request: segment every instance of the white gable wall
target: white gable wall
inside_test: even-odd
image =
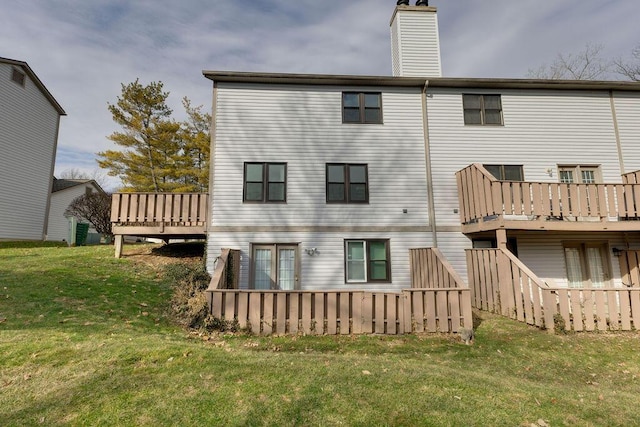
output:
[[[0,182],[2,182],[2,193],[0,199],[0,239],[9,240],[13,239],[40,240],[44,239],[47,217],[47,208],[51,186],[59,120],[59,114],[27,74],[25,78],[25,88],[11,81],[12,65],[0,62]]]

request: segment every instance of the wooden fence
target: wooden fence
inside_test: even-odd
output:
[[[498,216],[512,215],[541,220],[554,219],[573,220],[586,217],[597,218],[604,221],[614,217],[633,218],[640,216],[640,186],[635,183],[619,184],[568,184],[545,182],[498,181],[481,164],[473,164],[456,173],[462,224],[466,224]],[[629,174],[627,181],[632,181]]]
[[[410,261],[411,283],[411,288],[467,288],[466,284],[443,255],[438,248],[410,249]]]
[[[217,259],[208,290],[221,289],[237,289],[240,269],[240,251],[225,248],[221,250],[221,254]]]
[[[636,250],[624,250],[620,252],[619,262],[621,273],[622,283],[627,286],[640,287],[640,251]]]
[[[479,309],[496,313],[552,331],[561,323],[566,330],[582,331],[607,330],[631,330],[640,328],[640,288],[617,288],[569,289],[549,286],[540,279],[509,251],[501,249],[467,249],[467,258],[472,305]]]
[[[639,171],[635,171],[623,174],[622,176],[622,180],[624,184],[640,184],[640,169]]]
[[[331,334],[365,334],[370,333],[394,335],[415,332],[457,332],[462,328],[472,328],[471,306],[469,289],[451,288],[434,289],[408,289],[398,293],[355,291],[287,291],[265,290],[231,290],[209,289],[211,313],[216,318],[231,321],[237,321],[240,327],[261,335],[303,334],[314,335]]]
[[[301,291],[223,289],[228,286],[230,276],[237,278],[237,270],[229,276],[228,270],[238,268],[239,252],[223,248],[207,291],[211,316],[226,321],[237,321],[239,326],[250,330],[256,334],[353,334],[372,333],[393,335],[415,332],[457,332],[462,328],[472,328],[471,293],[437,249],[428,248],[411,250],[413,285],[422,284],[432,287],[406,289],[398,293],[351,290]]]

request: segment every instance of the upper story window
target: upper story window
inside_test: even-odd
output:
[[[244,181],[243,202],[261,202],[265,203],[278,202],[286,202],[286,163],[244,163]]]
[[[369,203],[368,180],[368,169],[366,164],[326,164],[326,199],[327,203]]]
[[[383,122],[382,117],[382,106],[381,93],[357,92],[343,92],[342,97],[343,123],[365,123],[380,124]]]
[[[601,172],[599,166],[575,165],[558,165],[558,175],[560,183],[580,183],[589,184],[602,182]]]
[[[465,125],[503,125],[502,109],[501,100],[501,95],[489,95],[467,94],[463,94],[464,121]]]
[[[484,164],[483,167],[497,179],[503,181],[524,181],[523,165],[496,165]]]
[[[19,85],[24,87],[25,83],[25,79],[26,77],[25,73],[14,67],[13,69],[12,67],[12,73],[11,80]]]

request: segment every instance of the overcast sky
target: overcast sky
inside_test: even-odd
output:
[[[106,137],[118,128],[112,122],[106,103],[115,103],[121,89],[120,83],[162,81],[170,94],[169,102],[179,120],[184,117],[180,101],[183,96],[210,111],[212,83],[201,75],[202,70],[218,70],[369,75],[389,75],[391,71],[389,21],[396,4],[395,0],[27,0],[0,0],[0,56],[27,62],[68,114],[61,122],[56,168],[56,173],[72,168],[90,172],[97,168],[95,152],[115,147]],[[528,70],[550,62],[560,53],[579,52],[588,43],[602,43],[607,57],[628,56],[634,46],[640,44],[640,0],[431,0],[430,5],[438,7],[443,75],[449,77],[524,77]]]

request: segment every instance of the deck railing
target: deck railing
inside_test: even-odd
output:
[[[111,221],[114,225],[123,226],[142,226],[147,225],[156,226],[165,225],[169,226],[200,227],[206,226],[208,207],[208,194],[204,193],[115,193],[112,197]]]
[[[411,288],[466,288],[467,286],[463,280],[446,259],[438,248],[421,248],[410,250]]]
[[[470,224],[508,218],[544,221],[580,221],[608,221],[622,219],[636,218],[640,216],[640,185],[635,183],[619,184],[568,184],[545,182],[497,181],[481,164],[473,164],[455,173],[457,178],[461,223]],[[625,182],[632,182],[634,174],[628,174]]]
[[[412,250],[414,270],[432,288],[410,288],[399,293],[350,290],[305,291],[257,290],[228,290],[229,276],[237,278],[238,272],[239,251],[223,249],[217,261],[207,293],[211,315],[217,319],[237,322],[240,328],[249,329],[252,333],[266,335],[298,334],[319,335],[378,333],[394,335],[415,332],[457,332],[462,328],[472,328],[471,296],[470,291],[455,273],[439,251],[432,248]],[[433,274],[417,271],[427,266],[433,267]],[[439,279],[446,280],[445,285],[438,283]]]
[[[561,325],[567,330],[581,331],[608,330],[631,330],[640,328],[640,288],[610,288],[572,289],[549,286],[540,279],[509,251],[501,249],[467,249],[467,257],[470,287],[472,291],[472,303],[475,308],[496,313],[552,331]]]
[[[229,321],[237,321],[239,326],[250,330],[256,334],[305,334],[309,335],[362,334],[370,333],[395,335],[416,332],[456,332],[463,328],[472,328],[472,321],[469,289],[451,288],[434,289],[408,289],[399,293],[355,291],[287,291],[265,290],[231,290],[209,289],[211,313],[214,317]]]
[[[640,250],[622,250],[619,254],[619,260],[622,282],[625,286],[634,287],[640,287]]]
[[[208,288],[209,290],[222,289],[237,289],[240,267],[240,251],[226,248],[221,250],[221,255],[216,259],[214,271]]]

